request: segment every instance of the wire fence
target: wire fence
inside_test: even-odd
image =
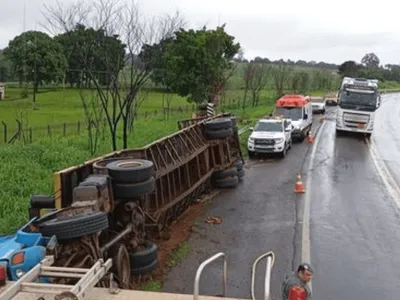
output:
[[[80,120],[73,122],[68,122],[48,124],[43,126],[26,126],[23,121],[17,119],[13,122],[8,122],[2,121],[0,127],[0,145],[11,144],[18,141],[22,141],[25,143],[31,143],[36,140],[43,137],[68,136],[79,135],[88,131],[88,122],[84,120]],[[152,119],[157,119],[161,120],[171,115],[188,114],[192,113],[196,111],[196,105],[184,105],[186,106],[181,106],[166,108],[159,110],[150,110],[139,113],[135,116],[135,120]],[[107,120],[105,119],[99,122],[103,122],[104,126],[107,126]]]

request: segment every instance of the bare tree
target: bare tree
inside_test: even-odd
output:
[[[258,105],[260,93],[263,88],[267,85],[269,77],[271,73],[271,66],[264,63],[249,63],[246,70],[244,75],[245,85],[245,98],[243,102],[243,109],[245,106],[245,100],[247,97],[247,93],[250,89],[252,100],[252,108]]]
[[[45,16],[49,27],[54,31],[59,30],[66,32],[72,30],[77,23],[97,30],[102,29],[107,36],[118,36],[126,46],[125,66],[116,65],[104,57],[109,84],[105,87],[100,84],[92,65],[88,59],[82,58],[82,67],[96,90],[111,134],[113,151],[118,148],[117,143],[118,130],[122,129],[122,140],[124,149],[128,147],[128,137],[134,123],[134,119],[143,100],[138,96],[145,83],[152,73],[151,64],[145,64],[137,57],[145,45],[151,45],[173,36],[175,31],[185,26],[185,22],[178,11],[173,15],[166,15],[158,17],[147,18],[142,15],[138,6],[135,2],[126,3],[119,0],[101,0],[87,7],[80,1],[70,5],[66,8],[58,2],[55,7],[45,7]],[[122,126],[119,125],[122,120]]]
[[[82,104],[83,109],[86,123],[87,127],[88,141],[88,149],[93,156],[98,149],[99,144],[102,133],[104,133],[104,111],[101,107],[100,98],[99,100],[98,94],[93,92],[87,93],[83,90],[79,90],[79,93]]]
[[[284,93],[285,88],[290,78],[290,74],[292,73],[293,69],[294,68],[285,64],[281,64],[273,68],[272,75],[273,80],[276,92],[278,97],[282,96]]]

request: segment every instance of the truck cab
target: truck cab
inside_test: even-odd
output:
[[[301,95],[293,94],[288,94],[290,95],[285,95],[276,101],[275,115],[279,115],[286,119],[290,119],[294,130],[291,131],[291,139],[297,141],[302,142],[311,130],[313,117],[313,111],[311,102],[309,97]]]
[[[291,120],[273,117],[269,119],[260,119],[256,124],[254,128],[252,126],[250,129],[252,132],[248,139],[248,153],[250,158],[254,156],[259,153],[279,153],[282,158],[286,157],[287,150],[291,148],[292,143],[291,134],[292,129]]]
[[[339,92],[339,97],[337,114],[336,119],[336,133],[338,135],[344,131],[365,134],[368,139],[371,135],[374,127],[375,112],[380,106],[380,101],[381,99],[376,80],[372,80],[359,78],[351,78],[345,77],[342,82],[341,88]]]

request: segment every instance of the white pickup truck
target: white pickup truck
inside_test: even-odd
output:
[[[252,132],[248,139],[248,153],[250,158],[260,153],[279,153],[282,158],[286,157],[287,150],[291,148],[292,142],[291,133],[293,129],[290,119],[274,118],[273,117],[269,119],[260,119],[256,124],[254,128],[252,126],[250,129]]]
[[[314,114],[315,113],[325,114],[325,112],[326,102],[324,97],[310,97],[311,102],[312,106],[312,110]]]

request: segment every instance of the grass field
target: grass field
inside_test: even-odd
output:
[[[105,135],[96,154],[91,156],[87,146],[87,137],[84,133],[79,136],[41,138],[31,144],[25,145],[20,143],[0,147],[0,180],[1,184],[0,195],[0,234],[6,234],[12,232],[27,221],[28,216],[27,211],[30,196],[34,193],[52,193],[52,172],[83,162],[88,159],[111,151],[111,145],[109,135]],[[39,126],[51,123],[60,123],[83,119],[80,101],[76,91],[67,89],[40,93],[38,97],[39,110],[32,111],[30,99],[17,99],[20,91],[9,89],[6,101],[0,101],[0,120],[12,122],[18,112],[27,112],[30,126]],[[129,147],[140,147],[177,130],[177,120],[190,117],[190,113],[179,114],[172,114],[168,121],[161,115],[150,119],[138,118],[134,132],[130,137]],[[243,91],[238,90],[228,92],[225,101],[230,111],[241,119],[252,121],[271,112],[274,102],[274,92],[270,90],[262,92],[259,106],[254,108],[247,107],[243,109],[238,106],[238,101],[243,99]],[[151,97],[144,102],[142,107],[143,111],[162,108],[162,93],[151,93]],[[186,100],[174,95],[172,106],[186,105]],[[392,83],[383,87],[393,89],[400,88],[400,84]],[[317,91],[310,94],[317,95],[324,95],[323,91]],[[245,136],[241,140],[244,147]]]

